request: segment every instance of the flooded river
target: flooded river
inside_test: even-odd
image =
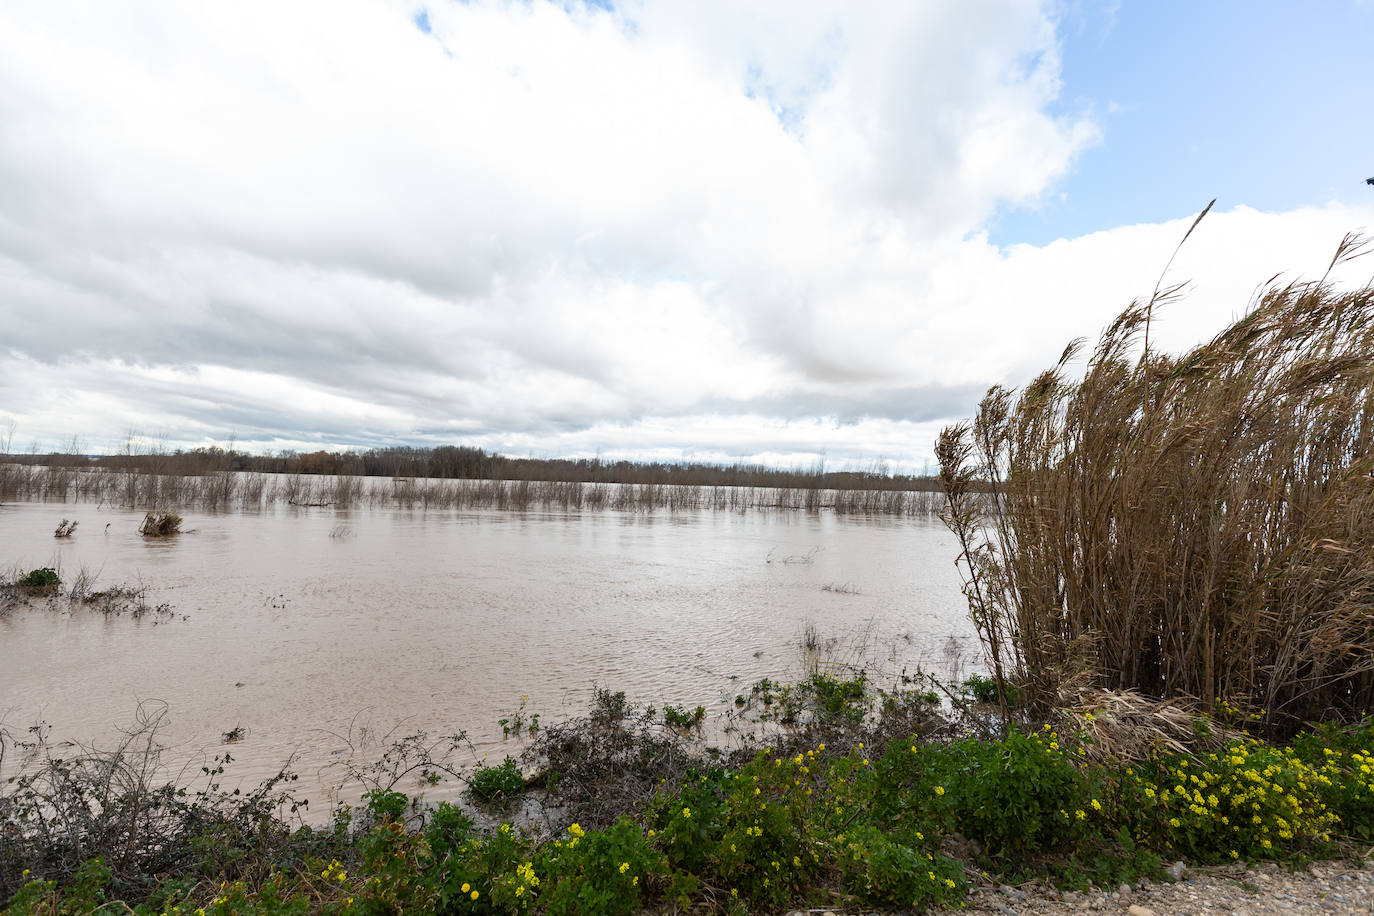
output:
[[[54,565],[68,584],[84,572],[99,588],[142,585],[150,605],[167,604],[169,613],[107,616],[62,600],[0,614],[0,724],[14,732],[47,721],[54,737],[101,742],[132,721],[139,703],[167,704],[169,760],[221,753],[223,734],[241,728],[244,739],[233,746],[233,775],[251,785],[294,755],[310,792],[321,791],[347,742],[378,747],[385,733],[468,731],[479,756],[504,754],[499,718],[516,710],[522,698],[548,721],[584,711],[594,685],[624,691],[634,700],[721,708],[757,678],[796,676],[799,637],[806,625],[842,639],[840,653],[862,642],[872,662],[889,674],[919,664],[940,672],[954,646],[976,649],[953,565],[954,539],[937,519],[875,519],[789,511],[579,512],[441,511],[277,507],[261,512],[185,513],[184,533],[161,541],[138,536],[142,513],[84,504],[12,503],[0,507],[0,565],[19,571]],[[70,540],[52,537],[63,517],[80,523]]]

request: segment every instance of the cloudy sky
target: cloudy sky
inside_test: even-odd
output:
[[[0,445],[108,451],[133,434],[142,441],[272,450],[465,443],[516,455],[569,455],[923,468],[939,427],[968,413],[990,383],[1019,385],[1054,361],[1070,337],[1095,333],[1132,298],[1146,296],[1195,213],[1215,196],[1217,205],[1175,261],[1170,279],[1193,281],[1189,295],[1161,317],[1164,344],[1180,349],[1219,330],[1272,274],[1318,275],[1345,232],[1374,226],[1374,69],[1367,65],[1374,3],[967,0],[879,2],[784,0],[426,0],[236,0],[232,3],[0,0]],[[1369,262],[1356,262],[1348,283],[1368,280]]]

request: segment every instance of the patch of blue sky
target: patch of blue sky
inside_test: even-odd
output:
[[[427,35],[432,34],[432,28],[427,10],[423,8],[413,14],[413,21],[416,27],[422,32]]]
[[[1374,34],[1374,3],[1360,0],[1299,4],[1269,0],[1130,0],[1115,6],[1069,2],[1061,17],[1062,91],[1050,113],[1069,119],[1088,112],[1103,130],[1100,143],[1082,153],[1067,173],[1034,206],[1005,205],[986,227],[993,244],[1042,243],[1124,225],[1161,221],[1193,214],[1215,196],[1222,210],[1241,205],[1272,211],[1332,203],[1363,203],[1373,196],[1363,180],[1374,173],[1374,66],[1370,65],[1370,39]]]

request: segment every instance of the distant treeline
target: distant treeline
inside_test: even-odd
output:
[[[134,470],[157,474],[195,476],[228,471],[286,474],[551,482],[723,487],[727,486],[842,490],[933,491],[939,488],[938,479],[930,476],[892,475],[879,468],[868,471],[838,471],[822,469],[779,469],[759,465],[612,461],[597,459],[511,458],[467,446],[443,446],[432,448],[394,447],[355,452],[282,452],[268,456],[217,447],[99,456],[54,453],[5,456],[5,460],[24,464],[112,470]]]

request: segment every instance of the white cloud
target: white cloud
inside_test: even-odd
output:
[[[96,448],[135,427],[185,444],[229,438],[266,447],[459,440],[512,451],[814,457],[923,463],[936,427],[992,381],[1017,382],[1055,357],[1068,336],[1096,331],[1130,297],[1146,294],[1186,223],[1126,228],[1035,249],[996,250],[975,233],[999,203],[1036,201],[1098,137],[1093,122],[1048,115],[1058,92],[1058,47],[1049,7],[1029,0],[928,4],[633,2],[611,12],[570,3],[447,2],[426,7],[432,35],[414,27],[415,5],[380,2],[107,5],[45,2],[12,4],[0,30],[0,399],[25,436],[56,444],[79,432]],[[1239,310],[1254,283],[1283,268],[1303,270],[1370,214],[1331,207],[1275,216],[1240,210],[1209,217],[1174,269],[1199,280],[1197,295],[1165,322],[1165,333],[1186,344]]]

